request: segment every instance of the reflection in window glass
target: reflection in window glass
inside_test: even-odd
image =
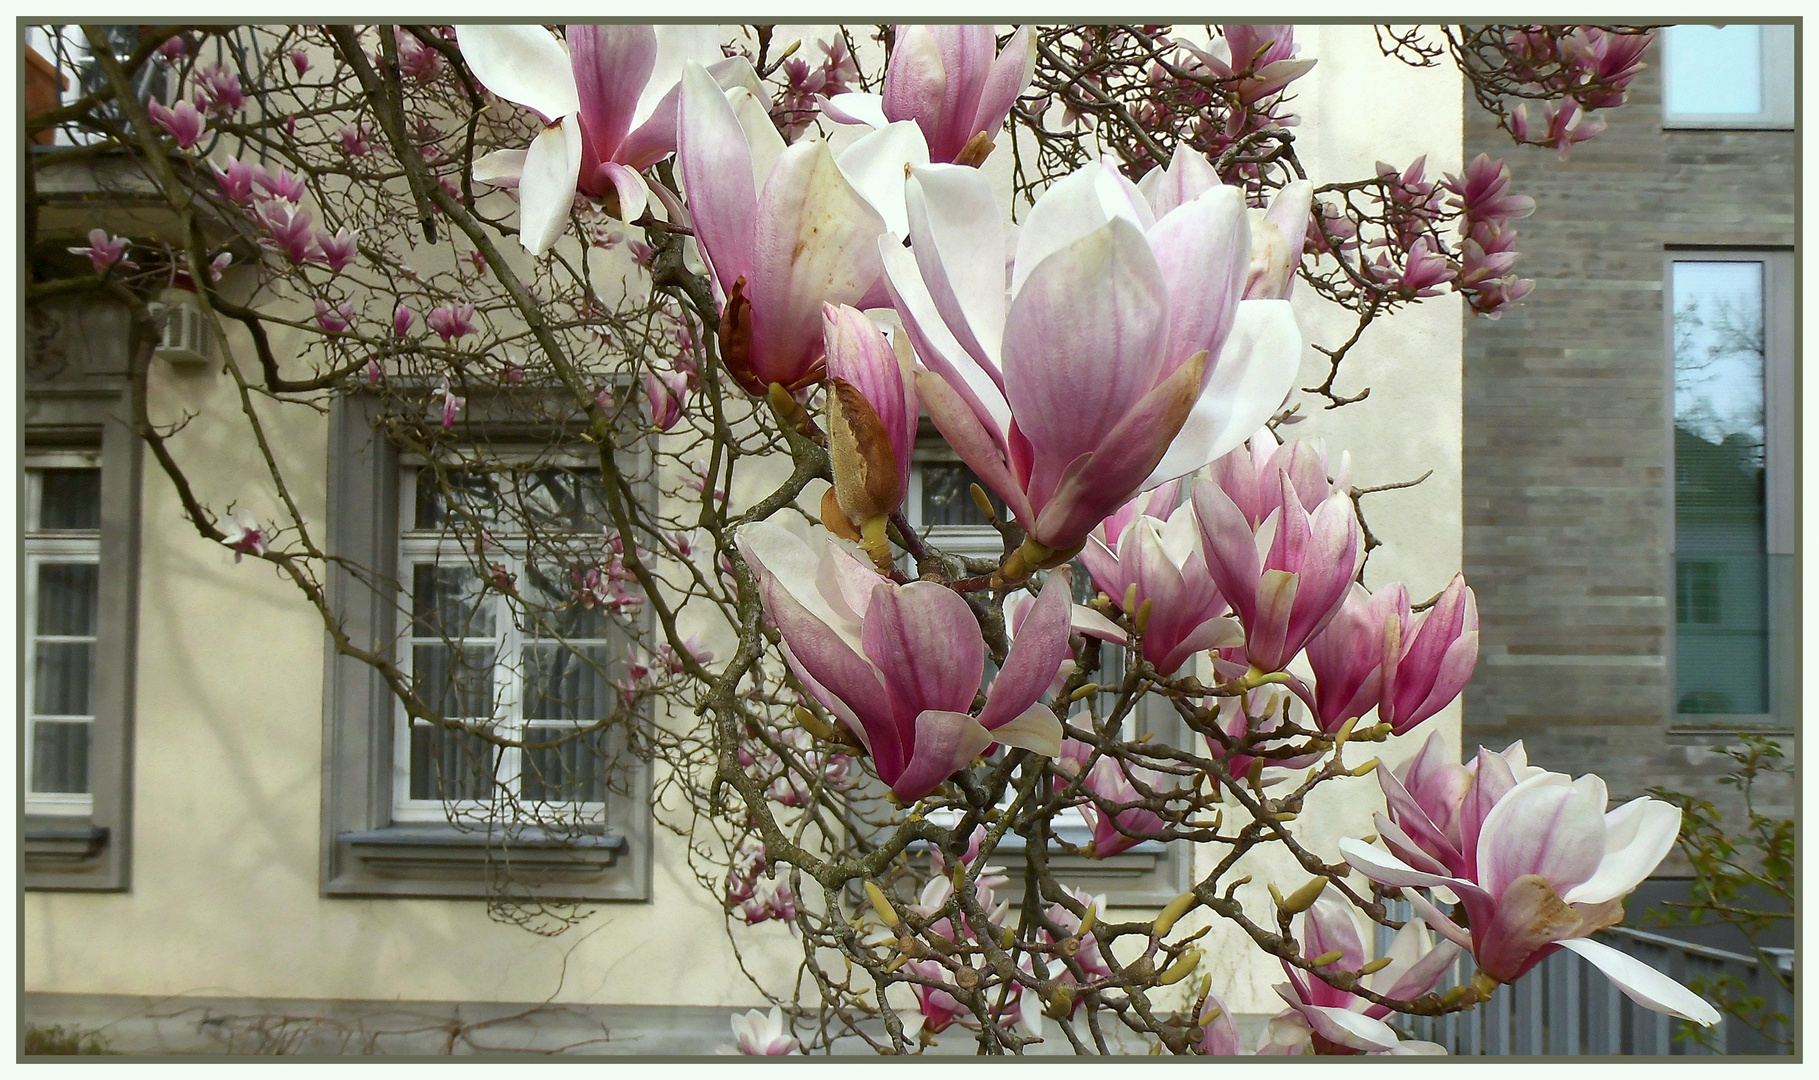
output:
[[[977,482],[987,492],[996,513],[1002,521],[1006,515],[1003,502],[982,483],[968,466],[957,463],[927,463],[922,466],[922,526],[989,526],[971,494],[971,486]]]
[[[1767,712],[1768,653],[1764,377],[1764,266],[1752,260],[1674,263],[1672,277],[1675,398],[1676,703],[1681,714],[1758,714]]]
[[[1721,28],[1704,25],[1671,26],[1667,65],[1664,75],[1664,104],[1666,113],[1685,115],[1755,115],[1764,111],[1762,27],[1753,25],[1729,25]]]

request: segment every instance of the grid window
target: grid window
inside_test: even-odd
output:
[[[611,679],[626,641],[605,612],[579,603],[575,581],[583,563],[599,556],[603,496],[598,471],[560,468],[476,472],[423,466],[406,469],[401,493],[407,511],[400,559],[410,591],[410,634],[401,655],[420,697],[442,716],[469,725],[465,731],[413,720],[400,738],[397,807],[399,820],[441,820],[452,806],[458,812],[506,797],[513,803],[557,804],[585,815],[604,808],[611,751],[608,733],[587,728],[617,711],[620,699]],[[472,558],[476,529],[485,532],[484,577]],[[487,734],[528,744],[500,747]]]
[[[1793,128],[1794,39],[1792,25],[1730,24],[1723,26],[1683,25],[1668,27],[1664,33],[1663,113],[1665,126],[1707,128]]]
[[[26,593],[25,733],[27,811],[40,814],[85,815],[92,811],[89,760],[95,712],[93,699],[99,626],[100,474],[97,468],[28,468],[25,549]]]
[[[1669,271],[1671,353],[1673,377],[1674,708],[1681,716],[1772,718],[1785,711],[1777,705],[1777,685],[1786,675],[1781,659],[1793,621],[1781,583],[1792,555],[1777,537],[1792,517],[1785,477],[1791,466],[1791,432],[1780,410],[1791,395],[1790,310],[1780,297],[1785,256],[1767,253],[1714,257],[1703,254],[1671,259]]]

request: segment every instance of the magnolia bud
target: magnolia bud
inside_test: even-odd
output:
[[[1161,912],[1154,923],[1153,930],[1156,937],[1166,937],[1178,920],[1194,907],[1198,900],[1197,895],[1190,890],[1175,898]]]

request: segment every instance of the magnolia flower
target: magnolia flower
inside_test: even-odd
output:
[[[1315,678],[1313,704],[1321,731],[1336,733],[1347,720],[1359,718],[1378,706],[1381,694],[1386,629],[1394,619],[1397,630],[1409,620],[1409,603],[1405,587],[1394,582],[1373,594],[1353,582],[1342,605],[1325,629],[1311,639],[1305,652]]]
[[[1243,1055],[1245,1051],[1233,1017],[1221,998],[1209,992],[1205,998],[1206,1008],[1196,1020],[1196,1025],[1204,1032],[1196,1047],[1203,1056],[1234,1057]]]
[[[243,508],[235,511],[220,543],[235,551],[235,562],[239,564],[246,553],[261,557],[267,552],[270,535],[256,517],[249,511]]]
[[[887,286],[926,372],[917,374],[919,397],[949,443],[1027,528],[1034,564],[1050,564],[1080,546],[1094,526],[1137,493],[1204,466],[1255,433],[1287,395],[1300,362],[1300,336],[1285,300],[1240,300],[1250,265],[1250,238],[1240,191],[1218,184],[1160,213],[1179,188],[1157,188],[1155,205],[1110,165],[1095,162],[1047,188],[1016,235],[1014,258],[990,182],[976,170],[940,165],[912,169],[906,189],[912,248],[881,240]]]
[[[1289,298],[1306,243],[1311,214],[1313,183],[1301,179],[1287,184],[1274,195],[1267,209],[1250,209],[1247,214],[1250,237],[1250,266],[1242,293],[1243,300]],[[1179,145],[1166,168],[1152,169],[1136,184],[1159,217],[1222,184],[1207,157]]]
[[[1317,62],[1312,59],[1296,59],[1299,49],[1294,40],[1293,25],[1227,24],[1221,27],[1222,37],[1203,47],[1187,38],[1176,38],[1174,43],[1192,53],[1218,78],[1232,80],[1241,101],[1248,105],[1278,92],[1310,70]]]
[[[253,217],[269,234],[261,242],[266,246],[283,253],[289,262],[296,264],[319,260],[321,256],[311,215],[292,202],[271,199],[258,201],[254,206]]]
[[[332,308],[325,300],[317,299],[315,303],[316,322],[324,330],[330,332],[342,332],[348,329],[355,314],[354,304],[346,302]]]
[[[336,137],[345,153],[352,157],[366,156],[372,151],[371,135],[363,125],[346,125],[338,130]]]
[[[224,251],[218,255],[211,261],[206,269],[211,282],[219,282],[227,268],[233,264],[233,253]]]
[[[1400,609],[1385,612],[1381,699],[1378,709],[1379,720],[1390,724],[1394,734],[1402,735],[1446,706],[1457,697],[1472,676],[1478,654],[1479,624],[1475,596],[1458,573],[1431,608],[1411,618],[1404,601]]]
[[[254,201],[253,183],[254,177],[253,166],[230,156],[225,160],[225,169],[211,161],[210,166],[223,197],[240,205],[249,205]]]
[[[190,150],[199,143],[206,130],[206,121],[201,112],[189,100],[181,100],[172,109],[155,100],[147,102],[146,109],[148,116],[171,136],[181,149]]]
[[[311,66],[311,61],[307,52],[301,49],[297,49],[290,52],[288,57],[299,79],[305,75]]]
[[[1410,796],[1391,799],[1391,819],[1377,818],[1386,851],[1349,838],[1339,841],[1340,851],[1352,866],[1379,884],[1401,887],[1422,918],[1441,934],[1471,952],[1481,973],[1500,984],[1514,981],[1559,947],[1575,952],[1610,978],[1628,996],[1646,1008],[1710,1026],[1720,1013],[1679,983],[1617,950],[1590,939],[1590,934],[1622,920],[1622,900],[1661,862],[1677,840],[1681,811],[1672,805],[1642,796],[1606,813],[1607,787],[1595,774],[1573,778],[1526,766],[1516,745],[1501,755],[1482,750],[1457,806],[1425,809]],[[1464,906],[1470,930],[1460,926],[1418,892],[1418,888],[1445,889]],[[1450,783],[1420,785],[1429,804],[1441,802],[1460,788],[1455,773]],[[1425,749],[1422,773],[1444,773]],[[1408,787],[1384,777],[1385,792]],[[1451,858],[1437,858],[1428,847]]]
[[[414,325],[416,318],[415,313],[408,307],[400,301],[395,307],[392,320],[392,328],[395,336],[402,338],[409,334]]]
[[[823,99],[824,115],[837,123],[861,123],[880,129],[893,122],[914,121],[924,134],[931,162],[977,165],[984,159],[1018,96],[1026,89],[1034,70],[1037,46],[1028,26],[1019,29],[995,57],[995,40],[990,24],[945,24],[932,26],[914,25],[897,27],[882,94],[846,93]]]
[[[453,305],[441,305],[431,310],[426,319],[428,326],[446,342],[475,332],[475,305],[468,303]],[[397,318],[395,313],[394,330],[397,326]]]
[[[112,236],[102,228],[91,229],[88,235],[89,244],[85,247],[72,247],[68,249],[71,253],[84,256],[89,260],[96,275],[104,275],[116,264],[126,269],[136,266],[124,256],[131,243],[125,238]]]
[[[323,260],[332,272],[339,273],[354,261],[358,253],[357,233],[344,227],[332,235],[320,228],[315,231],[314,238]]]
[[[684,414],[689,392],[687,375],[666,365],[646,373],[644,381],[647,411],[651,423],[658,431],[669,431],[678,423]],[[517,378],[523,378],[520,370]]]
[[[743,527],[735,539],[740,552],[758,577],[766,614],[782,634],[785,659],[809,692],[847,725],[870,753],[879,776],[906,803],[923,797],[995,743],[1021,747],[1052,758],[1060,752],[1061,726],[1049,709],[1038,704],[1069,652],[1070,577],[1065,568],[1052,575],[1013,639],[1011,649],[977,716],[969,714],[983,674],[984,643],[971,609],[960,595],[934,582],[893,583],[826,535],[807,543],[777,523],[761,521]]]
[[[1314,975],[1284,960],[1282,964],[1289,981],[1274,987],[1294,1015],[1288,1026],[1300,1021],[1315,1052],[1322,1055],[1371,1053],[1432,1054],[1445,1052],[1433,1043],[1404,1042],[1381,1018],[1393,1012],[1388,1005],[1374,1004],[1352,993],[1334,988]],[[1390,963],[1361,980],[1364,987],[1383,997],[1409,1001],[1431,991],[1448,972],[1461,949],[1448,939],[1435,943],[1421,919],[1409,919],[1395,937],[1386,955]],[[1302,956],[1309,960],[1339,955],[1323,966],[1335,972],[1358,972],[1367,962],[1354,911],[1348,903],[1323,895],[1297,919],[1296,935],[1302,943]]]
[[[907,495],[919,412],[910,359],[897,351],[873,322],[855,308],[823,305],[824,350],[829,384],[827,399],[828,445],[833,484],[823,502],[822,522],[838,535],[860,542],[883,571],[891,560],[885,530],[886,518],[900,507]]]
[[[457,38],[471,71],[491,92],[540,114],[546,127],[526,151],[496,151],[475,164],[475,178],[483,181],[514,180],[519,191],[521,243],[534,256],[547,251],[564,229],[576,192],[605,201],[626,222],[643,215],[650,192],[639,172],[674,152],[676,139],[675,88],[685,62],[721,58],[717,25],[569,25],[563,42],[538,25],[486,25],[456,26]]]
[[[1224,761],[1229,774],[1235,781],[1249,776],[1253,767],[1259,767],[1258,787],[1269,787],[1291,776],[1293,771],[1315,764],[1325,753],[1319,750],[1289,757],[1258,757],[1255,752],[1271,743],[1270,733],[1281,727],[1296,698],[1282,686],[1264,685],[1237,697],[1211,697],[1204,702],[1215,712],[1214,721],[1230,743],[1230,748],[1210,733],[1203,735],[1210,756]],[[1244,674],[1249,665],[1215,658],[1214,665],[1218,678],[1229,679]],[[1248,737],[1254,739],[1247,748],[1242,741]],[[1243,650],[1228,650],[1239,654]]]
[[[1192,489],[1208,569],[1221,594],[1230,602],[1246,632],[1246,652],[1250,662],[1268,671],[1281,671],[1340,610],[1363,555],[1357,516],[1350,498],[1336,494],[1327,497],[1310,517],[1287,471],[1279,475],[1280,499],[1254,534],[1244,514],[1219,485],[1200,479]]]
[[[250,175],[255,188],[265,193],[269,198],[289,203],[300,203],[306,192],[305,180],[280,166],[274,174],[259,165],[255,164],[249,167]]]
[[[768,1016],[756,1009],[732,1016],[731,1025],[741,1054],[756,1056],[780,1056],[799,1052],[799,1043],[795,1038],[785,1035],[781,1006],[774,1006]]]
[[[1161,676],[1171,675],[1198,652],[1241,644],[1243,634],[1233,620],[1220,618],[1230,610],[1209,575],[1201,548],[1200,532],[1191,503],[1173,508],[1181,484],[1172,480],[1150,495],[1144,513],[1135,513],[1139,500],[1132,500],[1095,528],[1079,556],[1097,587],[1133,619],[1147,606],[1149,610],[1141,651]]]
[[[449,378],[444,375],[434,395],[441,400],[440,417],[441,427],[445,430],[452,429],[458,412],[465,404],[465,399],[454,394]]]
[[[1086,772],[1081,787],[1093,797],[1079,804],[1081,812],[1092,828],[1093,837],[1088,850],[1092,858],[1110,858],[1161,832],[1165,825],[1164,818],[1141,804],[1147,799],[1132,782],[1133,778],[1153,792],[1165,793],[1176,787],[1171,778],[1153,769],[1135,765],[1126,765],[1113,758],[1101,756]],[[1076,740],[1064,740],[1061,754],[1055,761],[1057,770],[1068,776],[1078,776],[1092,752],[1091,747]]]
[[[891,228],[904,232],[903,178],[905,166],[927,162],[927,150],[915,125],[906,121],[869,134],[836,157],[823,141],[805,141],[786,148],[761,98],[743,84],[722,90],[706,68],[690,63],[683,74],[677,168],[689,199],[696,241],[709,266],[722,312],[719,327],[722,362],[747,391],[761,395],[775,382],[794,392],[820,379],[823,368],[822,305],[882,306],[882,297],[872,295],[880,273],[878,242]]]

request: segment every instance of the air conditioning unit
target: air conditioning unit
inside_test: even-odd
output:
[[[206,363],[210,357],[210,334],[203,314],[193,295],[187,291],[174,289],[164,291],[159,301],[149,305],[152,316],[161,328],[161,337],[154,354],[175,365],[190,366]]]

